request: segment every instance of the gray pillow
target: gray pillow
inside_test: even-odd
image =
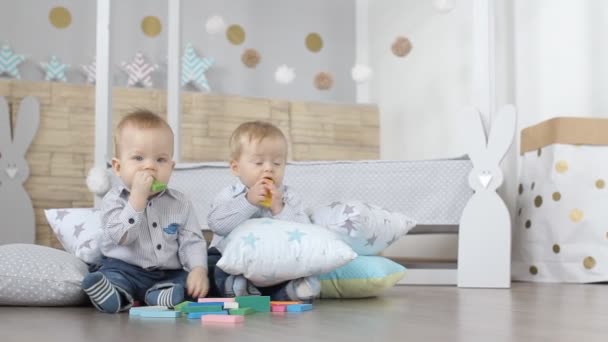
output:
[[[66,252],[48,247],[30,244],[9,244],[0,246],[0,305],[41,306],[63,306],[85,304],[87,300],[85,293],[80,289],[80,284],[88,269],[87,265],[76,257]]]

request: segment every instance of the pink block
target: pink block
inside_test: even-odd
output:
[[[276,305],[271,305],[271,312],[286,312],[287,310],[287,306],[285,305],[278,305],[274,304]]]
[[[204,323],[240,323],[244,321],[244,316],[240,315],[220,315],[208,314],[210,315],[205,315],[201,317],[201,321]]]
[[[235,302],[235,298],[198,298],[198,302],[200,303],[209,302]]]

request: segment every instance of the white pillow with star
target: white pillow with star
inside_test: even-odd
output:
[[[101,224],[101,215],[99,209],[91,208],[66,208],[64,209],[49,209],[45,210],[46,218],[57,238],[59,240],[66,252],[74,255],[85,262],[91,264],[98,262],[102,257],[99,242],[102,233]]]
[[[329,230],[316,225],[285,221],[266,218],[247,220],[232,231],[218,246],[223,255],[216,265],[229,274],[242,275],[255,285],[261,287],[269,286],[293,279],[327,273],[353,260],[357,255],[349,246]]]
[[[352,201],[336,202],[312,209],[311,221],[316,224],[327,228],[342,237],[353,249],[358,255],[376,255],[403,236],[415,226],[416,222],[404,214],[387,210],[375,205],[359,201],[351,200]]]

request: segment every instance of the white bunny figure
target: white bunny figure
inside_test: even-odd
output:
[[[23,185],[29,175],[29,168],[25,156],[28,149],[38,129],[40,119],[39,102],[33,97],[28,96],[21,101],[14,131],[11,135],[11,123],[8,105],[4,97],[0,97],[0,217],[2,221],[0,228],[0,245],[12,243],[35,243],[35,216],[31,200]]]
[[[461,116],[470,123],[469,128],[466,133],[469,156],[473,164],[473,168],[468,179],[470,185],[475,192],[465,207],[461,218],[459,230],[458,266],[458,278],[457,283],[459,287],[510,288],[511,266],[511,222],[509,212],[504,202],[495,191],[503,183],[503,175],[499,165],[501,161],[509,149],[514,137],[516,122],[516,112],[514,106],[508,105],[501,108],[493,122],[487,142],[484,128],[479,111],[470,107],[465,109]]]

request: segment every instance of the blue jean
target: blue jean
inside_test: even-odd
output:
[[[218,267],[216,265],[221,257],[221,253],[215,248],[213,247],[208,250],[208,268],[210,284],[211,284],[208,296],[211,297],[226,297],[225,287],[224,287],[226,280],[230,275]],[[287,301],[291,300],[287,294],[286,287],[288,282],[284,282],[279,284],[267,287],[259,287],[257,288],[263,296],[270,296],[272,301]]]
[[[115,286],[121,295],[121,311],[126,309],[132,306],[134,299],[145,303],[145,296],[150,291],[178,286],[185,287],[188,273],[182,269],[176,270],[147,270],[120,260],[111,258],[103,257],[100,266],[97,271],[102,273],[108,280],[111,284]]]

